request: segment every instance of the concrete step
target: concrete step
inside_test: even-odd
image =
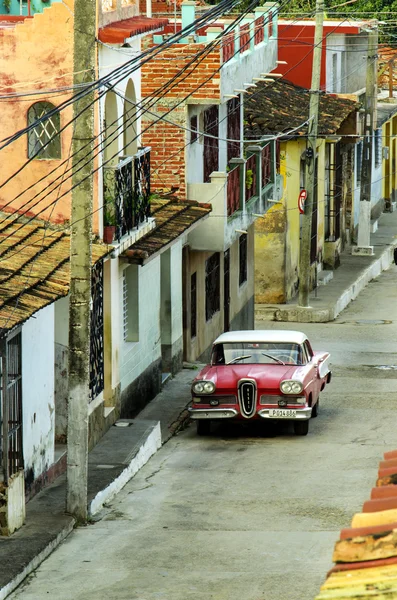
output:
[[[166,385],[167,382],[171,380],[172,376],[172,374],[170,373],[162,373],[162,380],[161,384],[162,388]]]
[[[323,270],[318,273],[317,278],[317,284],[320,285],[325,285],[330,282],[333,278],[334,274],[333,271],[329,270]]]

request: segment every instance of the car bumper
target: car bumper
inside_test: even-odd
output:
[[[273,409],[261,409],[257,412],[258,416],[265,419],[280,420],[307,420],[311,418],[312,411],[312,407],[304,407],[306,408],[295,409],[291,409],[296,412],[296,416],[292,417],[275,417],[269,415],[269,411]]]
[[[198,409],[190,407],[188,409],[191,419],[226,419],[235,417],[239,414],[237,410],[232,408],[212,408]]]

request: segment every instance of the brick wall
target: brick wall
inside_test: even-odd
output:
[[[186,198],[185,147],[188,139],[186,131],[177,126],[187,127],[187,103],[183,99],[190,94],[189,102],[196,100],[201,103],[215,104],[220,96],[220,73],[216,72],[220,67],[220,51],[216,50],[209,52],[201,62],[195,61],[194,65],[187,66],[194,56],[206,47],[205,44],[180,44],[165,52],[142,67],[142,98],[146,98],[150,104],[154,103],[149,109],[154,115],[142,114],[142,145],[152,147],[151,162],[151,183],[153,191],[174,189],[175,194],[181,198]],[[163,121],[154,124],[146,132],[145,130],[150,124],[154,123],[159,116],[163,116],[176,124],[175,126]],[[159,88],[170,81],[173,77],[177,77],[165,94]],[[182,74],[177,75],[184,66],[188,67]]]

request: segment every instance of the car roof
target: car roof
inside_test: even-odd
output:
[[[214,344],[222,343],[249,342],[257,343],[260,342],[270,342],[275,343],[279,342],[284,343],[292,343],[301,344],[308,338],[303,332],[288,330],[244,330],[240,331],[236,331],[231,331],[221,334],[214,342]]]

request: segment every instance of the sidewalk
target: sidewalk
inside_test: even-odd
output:
[[[188,417],[186,407],[190,400],[190,385],[198,370],[193,368],[183,370],[167,384],[160,394],[133,420],[119,420],[104,436],[89,454],[88,475],[88,506],[90,515],[95,519],[95,515],[109,502],[162,445],[184,425]],[[30,500],[26,507],[26,524],[10,537],[0,537],[0,600],[6,598],[62,541],[74,528],[74,519],[65,514],[66,473]]]
[[[88,490],[88,507],[93,519],[105,504],[109,502],[162,445],[184,425],[188,418],[187,407],[190,395],[190,384],[198,370],[185,368],[172,379],[158,396],[133,420],[119,420],[105,435],[89,455]],[[370,237],[375,249],[375,256],[352,256],[346,251],[341,258],[341,265],[334,273],[334,277],[327,285],[319,287],[311,298],[313,308],[303,309],[294,304],[282,305],[258,305],[255,319],[267,321],[325,322],[333,319],[355,298],[368,282],[390,266],[393,259],[393,249],[397,242],[397,212],[382,214],[379,223],[379,229]],[[0,600],[6,598],[62,541],[74,528],[74,520],[65,514],[66,474],[62,476],[34,497],[27,505],[26,524],[9,538],[0,537]]]
[[[377,231],[371,235],[371,243],[374,247],[374,256],[352,256],[348,247],[341,255],[341,265],[333,273],[333,278],[325,285],[320,285],[310,296],[310,308],[298,307],[296,300],[288,304],[273,305],[269,304],[256,304],[256,321],[324,322],[333,321],[349,303],[354,300],[366,285],[383,271],[389,268],[393,261],[393,251],[397,243],[397,211],[390,213],[382,213],[379,219]]]

